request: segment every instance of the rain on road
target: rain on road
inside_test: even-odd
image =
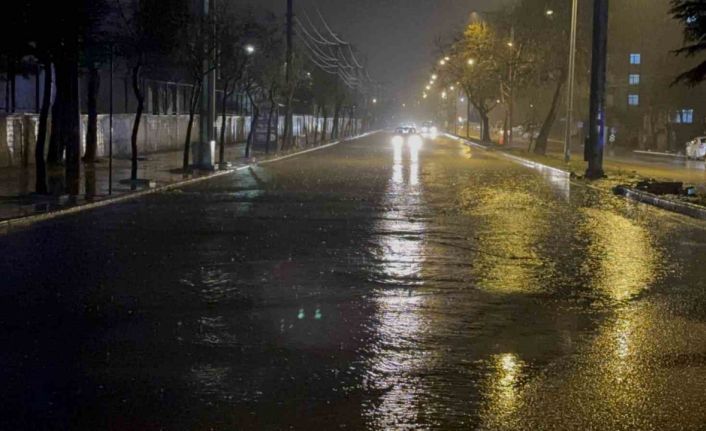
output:
[[[0,429],[102,429],[119,430],[344,429],[631,430],[703,429],[706,422],[705,224],[639,205],[504,161],[445,138],[393,145],[388,134],[379,134],[176,190],[41,224],[0,238],[2,280],[0,378],[3,383]]]

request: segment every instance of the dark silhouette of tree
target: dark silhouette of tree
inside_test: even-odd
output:
[[[673,17],[682,23],[684,27],[684,46],[674,52],[678,55],[683,55],[689,57],[693,57],[706,51],[706,2],[702,1],[686,0],[672,0],[672,6],[671,13]],[[676,77],[674,83],[683,82],[693,87],[706,79],[706,61],[703,61],[694,67],[682,73]]]

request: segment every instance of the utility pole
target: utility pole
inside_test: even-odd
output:
[[[566,128],[565,134],[564,157],[564,161],[568,163],[571,158],[572,130],[573,123],[575,84],[575,72],[576,52],[577,36],[578,14],[578,0],[573,0],[572,11],[570,45],[568,74],[567,105]]]
[[[588,163],[588,168],[585,176],[590,179],[598,179],[604,177],[603,164],[603,157],[606,121],[605,99],[606,79],[607,47],[608,19],[608,12],[609,0],[594,0],[594,11],[591,81],[589,130],[589,145],[586,149],[586,156]]]
[[[293,135],[292,106],[292,95],[291,80],[293,56],[293,0],[287,0],[287,13],[286,18],[287,22],[286,37],[286,71],[287,99],[287,103],[285,115],[285,131],[283,145],[285,148],[289,146],[290,140]]]
[[[200,130],[200,140],[199,145],[195,145],[194,164],[200,168],[205,169],[213,169],[214,165],[215,139],[215,123],[216,103],[215,90],[216,84],[215,51],[214,46],[209,44],[215,44],[215,0],[202,0],[203,25],[213,32],[212,36],[203,48],[204,56],[202,67],[203,72],[201,89]]]

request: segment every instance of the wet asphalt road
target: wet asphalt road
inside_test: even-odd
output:
[[[0,342],[0,430],[212,430],[286,429],[706,430],[706,224],[626,201],[504,161],[446,139],[393,145],[389,135],[380,134],[188,187],[46,223],[0,237]]]

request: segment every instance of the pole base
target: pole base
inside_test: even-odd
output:
[[[601,179],[606,178],[604,171],[602,169],[594,170],[590,169],[586,171],[585,178],[592,180],[597,180]]]

